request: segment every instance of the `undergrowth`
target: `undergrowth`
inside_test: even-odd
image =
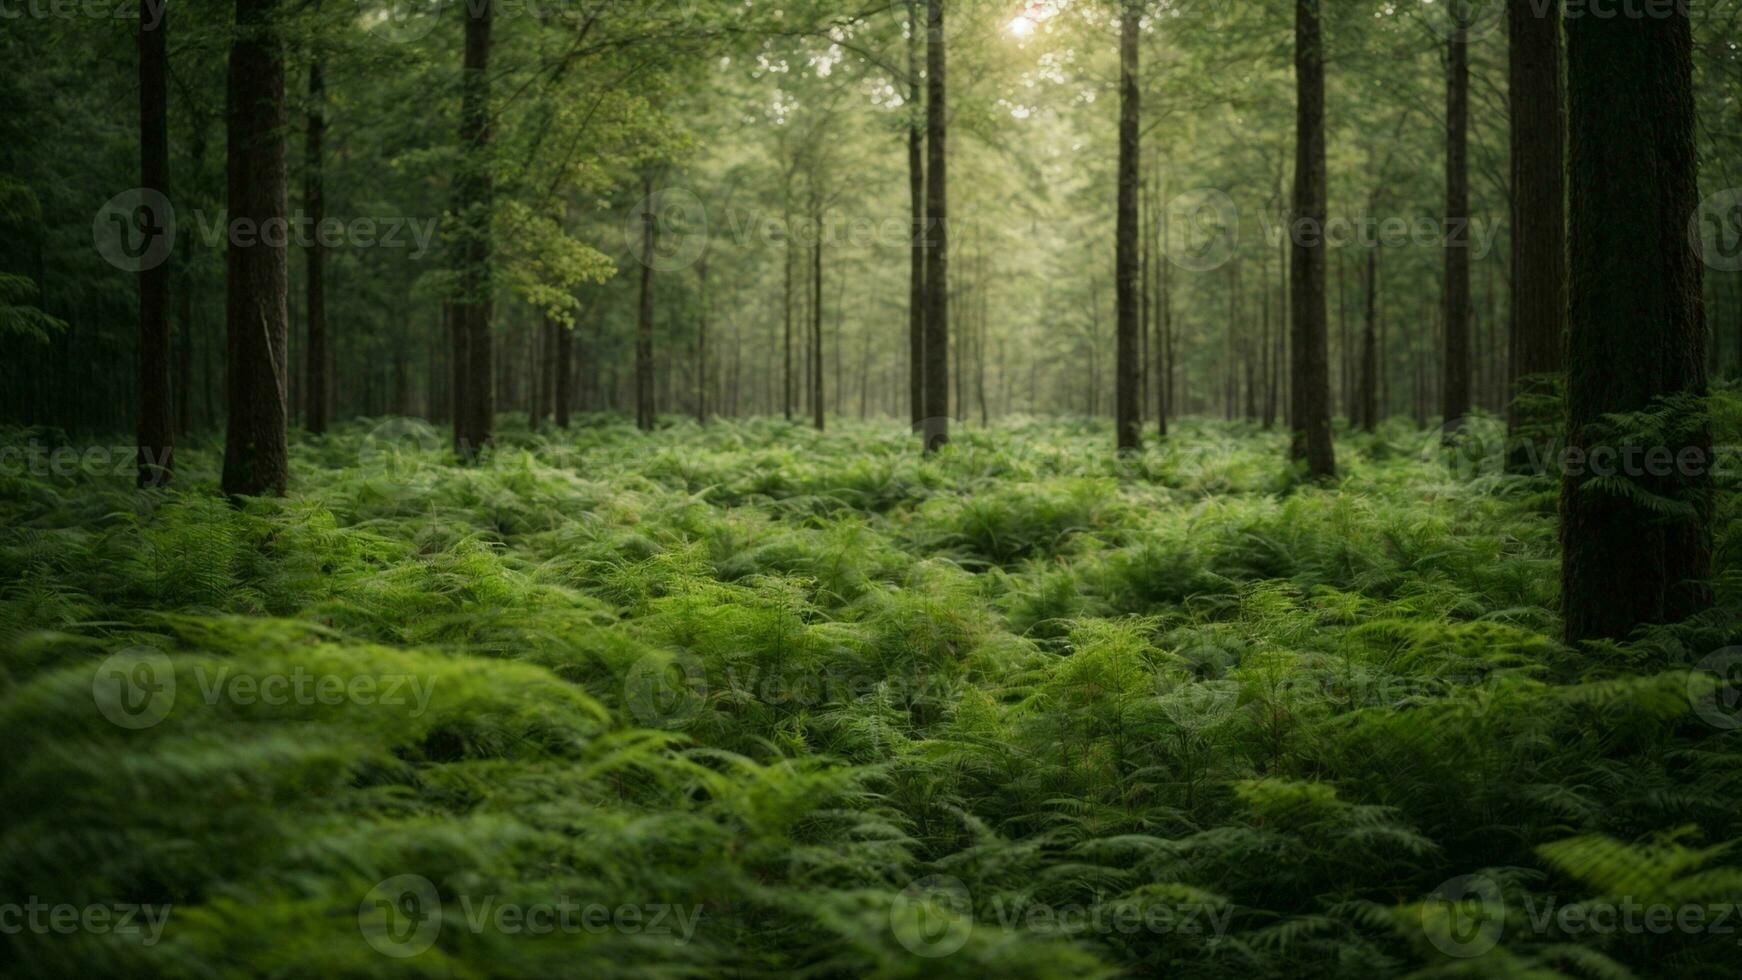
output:
[[[0,800],[0,900],[46,906],[167,908],[157,941],[114,929],[0,929],[0,969],[11,975],[200,977],[1105,976],[1724,976],[1742,960],[1736,937],[1712,922],[1742,891],[1742,715],[1715,693],[1736,629],[1736,506],[1721,496],[1719,608],[1706,618],[1579,652],[1558,644],[1554,484],[1439,459],[1436,438],[1393,423],[1377,435],[1339,434],[1340,484],[1301,485],[1285,470],[1283,437],[1234,423],[1184,422],[1167,445],[1119,462],[1104,425],[1012,420],[922,461],[903,432],[862,424],[824,435],[784,422],[673,424],[650,437],[597,417],[561,435],[513,425],[479,468],[453,466],[440,433],[414,421],[363,422],[294,444],[294,494],[233,509],[214,492],[219,446],[183,447],[181,489],[137,493],[118,475],[0,474]],[[1702,929],[1602,930],[1559,913],[1627,902],[1709,910]],[[537,931],[479,911],[563,906],[608,909],[608,923]]]

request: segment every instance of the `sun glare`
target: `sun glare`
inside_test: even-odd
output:
[[[1035,22],[1027,14],[1016,16],[1008,25],[1009,32],[1014,36],[1024,38],[1032,35],[1036,28]]]

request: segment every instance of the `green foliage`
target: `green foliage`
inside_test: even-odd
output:
[[[1533,478],[1449,471],[1403,428],[1344,438],[1340,488],[1280,484],[1280,437],[1189,419],[1139,459],[1109,462],[1100,425],[1015,420],[922,461],[905,438],[864,426],[824,435],[774,421],[668,426],[644,438],[611,421],[553,435],[510,426],[480,467],[456,468],[440,435],[416,423],[364,422],[295,446],[296,495],[233,508],[216,496],[214,447],[184,446],[177,491],[135,492],[127,475],[0,474],[0,799],[0,894],[57,903],[170,906],[159,943],[104,932],[0,934],[0,973],[23,976],[553,976],[855,975],[1004,976],[1713,975],[1735,952],[1715,931],[1631,935],[1565,927],[1559,912],[1638,903],[1717,910],[1738,897],[1742,744],[1699,661],[1735,638],[1733,608],[1600,651],[1571,652],[1556,642],[1555,531]],[[693,933],[620,927],[521,935],[478,910],[557,903],[693,915]],[[133,730],[111,723],[103,690],[119,654],[168,656],[176,697],[160,723]],[[398,959],[370,947],[385,925],[370,891],[402,874],[428,881],[442,928],[428,951]],[[235,685],[291,676],[401,684],[401,696],[271,701]],[[1501,901],[1491,946],[1465,959],[1442,951],[1478,900],[1446,891],[1469,875]],[[1719,499],[1720,541],[1737,538],[1729,494]]]

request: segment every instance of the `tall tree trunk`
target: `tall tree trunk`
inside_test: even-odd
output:
[[[795,386],[793,353],[794,257],[790,232],[792,225],[789,214],[786,226],[790,233],[786,236],[783,260],[784,283],[783,324],[783,381],[782,402],[784,419],[791,422],[794,412]]]
[[[698,276],[701,308],[698,326],[697,352],[696,415],[698,425],[706,426],[709,418],[708,358],[709,316],[708,265],[705,258],[698,264]]]
[[[1164,177],[1158,188],[1157,212],[1160,216],[1160,226],[1156,233],[1158,237],[1155,249],[1159,281],[1159,316],[1164,363],[1159,386],[1158,417],[1158,437],[1165,439],[1169,434],[1169,421],[1176,408],[1175,385],[1175,347],[1171,287],[1171,263],[1161,252],[1168,239],[1168,209],[1164,201],[1166,186]]]
[[[652,431],[656,426],[653,350],[654,291],[653,286],[653,267],[656,243],[656,229],[653,211],[653,186],[651,176],[644,179],[645,202],[642,218],[642,259],[636,340],[636,390],[637,424],[642,431]]]
[[[1379,248],[1369,247],[1366,270],[1364,324],[1362,339],[1358,407],[1359,424],[1364,431],[1371,433],[1376,430],[1380,415],[1378,369],[1379,363],[1377,319],[1378,273]]]
[[[456,449],[463,460],[473,460],[492,442],[495,408],[495,355],[492,331],[491,223],[493,187],[487,160],[491,138],[488,71],[493,23],[493,4],[466,5],[460,141],[462,156],[454,188],[455,210],[459,217],[459,296],[452,301],[457,330],[464,334],[465,348],[460,369],[465,371],[464,383],[455,387],[465,400],[456,404]]]
[[[557,324],[556,335],[555,399],[554,409],[556,426],[565,430],[570,428],[574,385],[574,333],[579,327]]]
[[[327,370],[329,358],[324,296],[325,251],[318,230],[325,217],[322,168],[325,121],[323,112],[324,92],[323,66],[318,58],[310,66],[308,83],[309,105],[306,123],[304,196],[308,220],[317,233],[312,235],[306,250],[305,300],[307,323],[305,426],[310,435],[322,435],[328,430],[331,399]]]
[[[1467,28],[1456,24],[1448,42],[1446,108],[1447,119],[1445,259],[1445,273],[1443,314],[1445,337],[1442,395],[1442,423],[1448,435],[1462,428],[1472,409],[1471,346],[1471,304],[1468,160],[1469,81]]]
[[[172,350],[169,317],[169,293],[172,251],[166,242],[161,262],[140,272],[140,414],[137,443],[136,481],[139,488],[166,485],[173,477],[176,424],[171,363]],[[141,0],[139,35],[141,188],[167,201],[169,192],[169,166],[167,98],[166,12],[159,6],[154,14],[152,0]],[[171,216],[153,214],[146,225],[155,234],[162,234]],[[155,207],[149,199],[144,206]]]
[[[813,425],[819,431],[824,431],[826,423],[826,407],[824,387],[823,324],[824,314],[823,291],[823,236],[819,233],[813,252],[812,347],[812,379]],[[818,230],[822,228],[822,216],[819,210],[816,218]]]
[[[228,420],[221,489],[232,497],[283,493],[288,483],[287,391],[288,277],[286,245],[262,234],[245,246],[232,241],[227,250],[227,370]],[[227,114],[227,189],[229,218],[264,230],[288,221],[284,102],[284,62],[276,24],[277,0],[236,0],[236,34],[230,49]]]
[[[911,226],[909,316],[909,382],[911,421],[916,431],[923,429],[927,398],[925,381],[926,341],[925,321],[927,298],[925,285],[926,263],[926,222],[925,139],[919,57],[922,26],[919,13],[919,0],[908,0],[908,149]]]
[[[1298,125],[1293,218],[1310,223],[1310,234],[1293,234],[1292,265],[1292,397],[1293,456],[1305,460],[1310,477],[1330,479],[1336,472],[1329,405],[1326,292],[1326,248],[1323,234],[1326,217],[1325,82],[1319,0],[1296,0],[1296,65],[1298,96]]]
[[[1528,413],[1518,399],[1539,399],[1553,392],[1552,376],[1565,369],[1567,295],[1565,146],[1566,104],[1563,76],[1564,54],[1559,0],[1545,17],[1534,13],[1541,0],[1511,0],[1509,58],[1511,121],[1512,256],[1510,385],[1508,418],[1510,431],[1516,440],[1524,430],[1548,423],[1550,418]],[[1529,454],[1517,445],[1509,455],[1514,472],[1530,467]]]
[[[1707,394],[1707,341],[1701,263],[1686,230],[1699,202],[1690,20],[1685,9],[1660,19],[1580,18],[1567,20],[1569,132],[1571,336],[1568,380],[1569,442],[1590,464],[1565,476],[1562,499],[1563,597],[1567,642],[1626,637],[1639,625],[1680,621],[1710,603],[1711,434],[1703,422],[1675,422],[1678,431],[1660,434],[1677,465],[1659,468],[1669,476],[1623,475],[1642,490],[1675,502],[1676,510],[1648,507],[1597,482],[1605,465],[1617,473],[1644,448],[1620,443],[1604,414],[1647,410],[1661,397]]]
[[[1130,454],[1141,449],[1141,359],[1139,350],[1140,314],[1138,185],[1141,159],[1140,98],[1138,82],[1142,9],[1138,0],[1124,0],[1122,14],[1120,49],[1120,113],[1116,245],[1117,284],[1116,403],[1117,451]]]
[[[925,452],[931,454],[949,442],[949,340],[947,160],[947,105],[944,0],[928,0],[927,90],[926,272],[925,363],[926,409],[924,422]]]

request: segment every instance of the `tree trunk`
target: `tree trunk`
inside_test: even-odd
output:
[[[169,293],[172,249],[166,241],[161,262],[140,271],[140,410],[136,462],[136,483],[141,488],[165,485],[172,480],[176,422],[171,364],[172,351],[169,318]],[[159,7],[155,21],[151,0],[141,0],[139,36],[141,188],[167,201],[169,192],[169,162],[167,101],[166,12]],[[152,214],[146,227],[154,234],[164,234],[170,215]]]
[[[1378,262],[1379,248],[1369,247],[1366,272],[1365,318],[1362,338],[1358,408],[1359,424],[1364,431],[1371,433],[1375,431],[1379,420],[1377,303],[1378,287]]]
[[[656,426],[653,351],[653,329],[654,311],[653,266],[656,242],[656,227],[653,212],[653,186],[651,176],[644,179],[645,200],[642,218],[642,259],[636,340],[636,390],[637,424],[642,431],[652,431]]]
[[[1305,460],[1310,477],[1322,479],[1334,478],[1336,470],[1329,409],[1326,306],[1326,248],[1323,234],[1326,216],[1325,84],[1319,0],[1296,0],[1296,65],[1298,96],[1298,126],[1294,197],[1294,219],[1308,223],[1309,233],[1293,235],[1292,258],[1292,398],[1293,456]]]
[[[946,59],[943,0],[928,0],[927,93],[926,269],[925,364],[926,408],[924,421],[925,453],[931,454],[949,442],[949,338],[948,253]]]
[[[907,111],[909,120],[908,149],[911,221],[909,325],[909,382],[911,421],[917,432],[923,429],[927,398],[925,381],[926,341],[925,319],[927,300],[925,285],[926,263],[926,228],[925,136],[921,114],[922,98],[919,63],[921,26],[918,0],[908,0],[908,66],[909,82]]]
[[[1538,399],[1553,393],[1552,377],[1565,368],[1567,302],[1565,145],[1566,109],[1563,75],[1564,55],[1559,0],[1549,15],[1538,17],[1533,10],[1542,0],[1511,0],[1509,60],[1511,113],[1512,254],[1510,390],[1508,420],[1513,438],[1522,438],[1523,430],[1548,424],[1551,418],[1529,413],[1517,399]],[[1510,456],[1514,472],[1530,467],[1529,455],[1516,445]]]
[[[793,419],[795,394],[794,379],[793,344],[794,265],[791,232],[792,223],[789,215],[785,226],[788,230],[785,240],[783,259],[784,285],[783,380],[782,403],[784,418],[789,422]]]
[[[823,236],[819,233],[813,252],[812,351],[812,379],[813,425],[819,431],[824,431],[826,423],[826,405],[824,391],[823,324],[824,313],[823,292]],[[817,228],[823,226],[820,211],[817,215]]]
[[[1565,476],[1562,501],[1563,597],[1567,642],[1626,637],[1639,625],[1680,621],[1708,605],[1711,568],[1711,435],[1703,422],[1674,422],[1677,431],[1660,434],[1676,464],[1622,477],[1677,508],[1648,507],[1595,481],[1606,464],[1611,474],[1646,447],[1625,446],[1602,417],[1607,413],[1644,411],[1664,396],[1707,394],[1707,342],[1700,258],[1688,235],[1688,220],[1698,209],[1691,26],[1684,9],[1661,19],[1581,18],[1568,20],[1571,337],[1568,380],[1569,442],[1590,464]]]
[[[232,240],[227,250],[227,369],[228,421],[221,489],[232,497],[283,493],[288,483],[287,390],[288,273],[286,243],[263,233],[245,245]],[[276,26],[277,0],[236,0],[236,34],[230,49],[227,114],[227,189],[229,218],[262,229],[283,226],[288,213],[284,105],[284,62]]]
[[[305,427],[310,435],[324,434],[329,426],[330,395],[328,375],[328,340],[324,298],[324,250],[318,230],[325,217],[322,171],[325,122],[323,112],[324,84],[322,63],[317,59],[310,65],[308,85],[309,102],[305,146],[304,202],[311,227],[315,229],[306,249],[305,301],[307,321]]]
[[[492,442],[495,409],[493,319],[490,229],[493,187],[487,157],[491,136],[488,69],[493,21],[493,4],[466,5],[460,141],[462,156],[454,188],[455,210],[459,217],[458,245],[460,295],[452,302],[456,327],[465,337],[465,350],[460,369],[465,372],[464,384],[455,386],[465,400],[456,403],[456,449],[461,458],[470,462]]]
[[[1120,114],[1116,246],[1117,283],[1116,404],[1117,449],[1121,454],[1141,450],[1141,361],[1139,349],[1140,314],[1138,185],[1141,156],[1139,69],[1142,8],[1137,0],[1127,0],[1123,3],[1120,49]]]
[[[1446,105],[1447,117],[1445,271],[1443,316],[1445,336],[1442,395],[1442,424],[1447,435],[1462,429],[1472,409],[1471,350],[1471,303],[1468,168],[1469,77],[1466,27],[1458,24],[1448,42]]]

